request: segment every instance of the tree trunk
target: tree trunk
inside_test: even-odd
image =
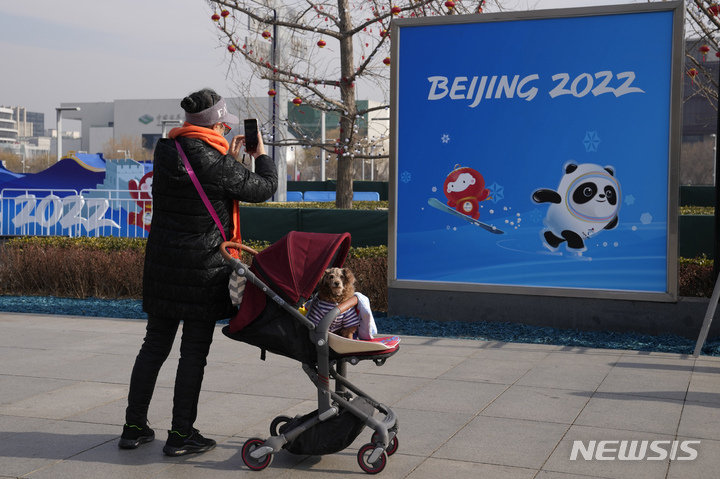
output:
[[[340,82],[341,101],[345,106],[345,111],[341,112],[340,129],[340,142],[338,152],[338,166],[336,196],[336,208],[343,209],[351,209],[353,196],[353,163],[355,146],[354,123],[356,112],[355,94],[353,77],[354,73],[354,58],[352,36],[346,33],[352,28],[352,24],[349,7],[349,0],[338,0],[338,7],[341,33],[340,44],[341,77]]]

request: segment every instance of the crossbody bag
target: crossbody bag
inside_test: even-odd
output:
[[[218,227],[225,242],[227,240],[224,229],[214,208],[211,204],[185,154],[178,141],[175,140],[176,146],[191,179],[204,204]],[[239,275],[233,270],[230,276],[228,287],[232,303],[237,307],[241,304],[246,282],[246,278]],[[234,214],[237,224],[234,225],[235,236],[231,241],[241,243],[239,223],[239,214]],[[231,255],[236,252],[239,259],[239,252],[235,249]],[[233,209],[237,208],[237,204],[235,204]]]

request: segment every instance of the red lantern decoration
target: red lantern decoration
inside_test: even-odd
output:
[[[292,102],[295,106],[299,106],[302,102],[302,101],[299,97],[295,97],[292,101]]]
[[[449,11],[451,11],[453,10],[455,6],[455,2],[451,0],[447,0],[445,3],[446,8],[447,7]]]
[[[391,60],[390,57],[386,57],[383,61],[384,64],[389,66],[391,64]]]
[[[275,96],[277,92],[273,89],[271,89],[267,92],[270,97],[274,97]]]
[[[324,48],[326,46],[326,42],[324,40],[320,39],[317,43],[318,47],[320,48]]]
[[[227,10],[223,10],[221,13],[221,15],[223,18],[229,16],[230,14],[231,13]]]
[[[693,69],[688,70],[687,74],[691,79],[691,85],[694,84],[694,78],[698,75],[698,71],[696,69],[692,68]]]
[[[270,32],[266,30],[262,33],[262,37],[265,39],[270,39],[272,35],[271,34]]]
[[[391,10],[391,13],[394,15],[399,15],[401,12],[402,11],[400,7],[396,6],[393,6]]]
[[[234,53],[236,51],[236,47],[232,44],[229,44],[227,48],[230,53]]]
[[[702,53],[703,61],[705,61],[706,55],[710,51],[710,47],[707,45],[703,45],[699,47],[699,51]]]
[[[383,37],[384,37],[388,35],[388,31],[384,29],[380,31],[380,36]]]
[[[220,15],[217,14],[213,14],[211,17],[211,18],[213,21],[218,22],[220,19],[221,18]]]
[[[719,13],[720,15],[720,5],[717,4],[713,4],[708,7],[708,10],[712,15],[717,16]]]

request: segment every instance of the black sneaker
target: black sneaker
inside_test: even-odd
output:
[[[134,425],[124,424],[123,431],[118,446],[122,449],[135,449],[141,444],[154,440],[155,436],[154,431],[147,425],[143,427]]]
[[[197,429],[193,429],[191,434],[183,435],[176,431],[168,431],[168,439],[163,449],[164,454],[170,456],[179,456],[194,453],[202,453],[213,449],[217,445],[215,440],[204,438]]]

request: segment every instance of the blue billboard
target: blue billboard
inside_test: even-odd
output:
[[[676,296],[677,174],[679,143],[681,70],[678,49],[682,47],[682,2],[659,4],[438,18],[397,20],[393,27],[392,105],[393,109],[390,280],[391,287],[428,288],[608,297],[629,295],[641,299],[673,300]]]

